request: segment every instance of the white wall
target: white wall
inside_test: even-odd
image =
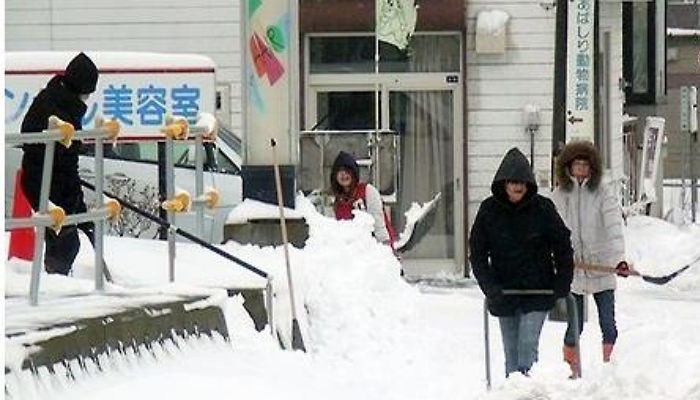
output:
[[[469,204],[468,209],[470,225],[482,200],[489,196],[492,179],[503,156],[511,147],[516,146],[529,158],[530,154],[530,141],[522,122],[522,110],[525,105],[534,104],[541,108],[541,125],[535,141],[535,169],[540,177],[548,179],[550,174],[551,133],[555,36],[555,9],[544,10],[537,1],[525,0],[479,0],[467,2],[467,119]],[[510,15],[507,29],[506,50],[503,55],[484,55],[475,53],[474,37],[476,17],[480,10],[501,9]]]
[[[5,0],[5,45],[7,51],[30,50],[97,50],[196,53],[206,55],[213,59],[217,66],[217,81],[231,85],[231,120],[234,131],[240,135],[242,126],[241,107],[241,72],[240,0],[120,0],[116,1],[94,0]]]
[[[550,184],[551,166],[552,114],[556,9],[545,10],[540,4],[545,2],[529,0],[478,0],[467,2],[467,120],[469,205],[468,209],[470,225],[476,214],[480,202],[490,195],[490,184],[503,156],[511,147],[516,146],[530,159],[530,142],[522,121],[522,110],[525,105],[534,104],[541,108],[541,125],[535,141],[535,167],[541,190],[548,190]],[[623,174],[622,117],[623,94],[616,85],[622,75],[622,8],[620,2],[610,3],[600,3],[600,26],[611,31],[611,59],[609,108],[612,128],[611,147],[613,175],[617,178]],[[476,17],[480,10],[501,9],[510,15],[507,31],[506,53],[502,55],[484,55],[475,53],[474,36]]]

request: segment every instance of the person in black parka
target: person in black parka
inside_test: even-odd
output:
[[[85,102],[90,94],[95,91],[98,79],[98,70],[92,60],[82,52],[72,59],[62,74],[55,75],[34,99],[22,122],[21,132],[29,134],[40,132],[47,129],[49,116],[55,115],[62,120],[70,123],[78,130],[82,129],[82,119],[88,109]],[[78,172],[78,158],[82,142],[74,140],[68,148],[57,143],[55,147],[49,201],[61,207],[69,214],[85,212],[86,210]],[[46,246],[44,264],[47,272],[68,275],[80,246],[77,229],[83,230],[93,242],[94,238],[94,223],[84,223],[77,226],[65,226],[58,235],[51,229],[46,229]],[[25,144],[23,148],[22,169],[23,169],[22,188],[33,209],[38,211],[45,144]]]
[[[506,361],[506,376],[517,371],[526,374],[537,359],[540,332],[548,311],[553,307],[556,298],[568,296],[573,275],[573,252],[570,240],[570,232],[560,217],[552,201],[538,194],[536,181],[525,156],[516,148],[512,148],[504,157],[496,173],[491,186],[492,195],[482,202],[471,230],[469,241],[471,266],[480,287],[487,299],[488,311],[499,319]],[[504,295],[504,290],[543,290],[551,290],[554,295]]]

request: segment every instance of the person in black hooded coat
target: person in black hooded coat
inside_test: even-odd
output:
[[[40,132],[47,129],[49,116],[55,115],[62,120],[70,123],[78,130],[82,129],[82,119],[88,109],[85,102],[90,94],[95,91],[98,78],[98,70],[93,61],[82,52],[70,61],[63,74],[56,75],[48,83],[35,97],[22,122],[21,132],[29,134]],[[53,203],[63,208],[68,215],[86,211],[78,170],[78,158],[82,142],[74,140],[68,148],[58,143],[55,147],[49,200]],[[47,272],[67,275],[78,252],[80,244],[76,226],[65,226],[58,235],[51,229],[46,229],[46,247],[44,263]],[[23,174],[21,182],[23,190],[33,209],[38,211],[45,145],[41,144],[25,144],[23,148],[22,168]],[[78,226],[94,241],[94,223],[85,223]]]
[[[539,336],[547,311],[553,307],[556,298],[568,296],[573,275],[573,252],[570,240],[570,232],[560,217],[552,201],[538,194],[536,181],[525,156],[516,148],[512,148],[504,157],[491,185],[492,195],[482,202],[471,230],[469,241],[471,267],[481,289],[486,296],[488,309],[492,315],[499,317],[506,362],[506,375],[518,371],[527,374],[533,363],[537,361]],[[504,290],[543,290],[552,290],[553,295],[504,295]]]

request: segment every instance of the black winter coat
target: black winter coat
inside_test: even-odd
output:
[[[47,129],[49,116],[55,115],[61,119],[72,124],[76,130],[82,129],[82,119],[88,109],[80,98],[78,94],[70,90],[62,81],[63,77],[57,75],[50,80],[46,88],[39,92],[33,101],[22,123],[21,132],[40,132]],[[78,171],[78,158],[81,142],[74,140],[69,148],[57,143],[55,147],[50,195],[51,202],[62,207],[69,215],[86,211]],[[38,209],[45,145],[41,144],[29,144],[23,146],[22,166],[24,173],[22,183],[24,191],[33,208]]]
[[[552,201],[537,194],[537,185],[526,158],[520,151],[514,148],[506,154],[496,174],[491,187],[493,195],[482,202],[471,230],[469,242],[471,267],[478,282],[488,301],[488,310],[495,316],[512,316],[517,312],[546,311],[552,308],[556,297],[563,297],[568,294],[573,275],[573,252],[570,240],[570,232],[561,219]],[[505,180],[525,182],[528,189],[523,199],[517,205],[510,202],[505,191]],[[554,296],[544,295],[511,295],[503,296],[502,289],[549,289],[554,291]]]

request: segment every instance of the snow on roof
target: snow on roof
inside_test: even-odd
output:
[[[685,37],[700,36],[700,29],[695,29],[675,28],[667,28],[667,34],[668,36],[677,37]]]
[[[208,57],[196,54],[187,54],[139,52],[89,51],[84,52],[92,59],[100,70],[109,69],[137,70],[142,69],[215,69],[215,63]],[[63,70],[73,57],[81,51],[29,51],[5,52],[5,70]]]

